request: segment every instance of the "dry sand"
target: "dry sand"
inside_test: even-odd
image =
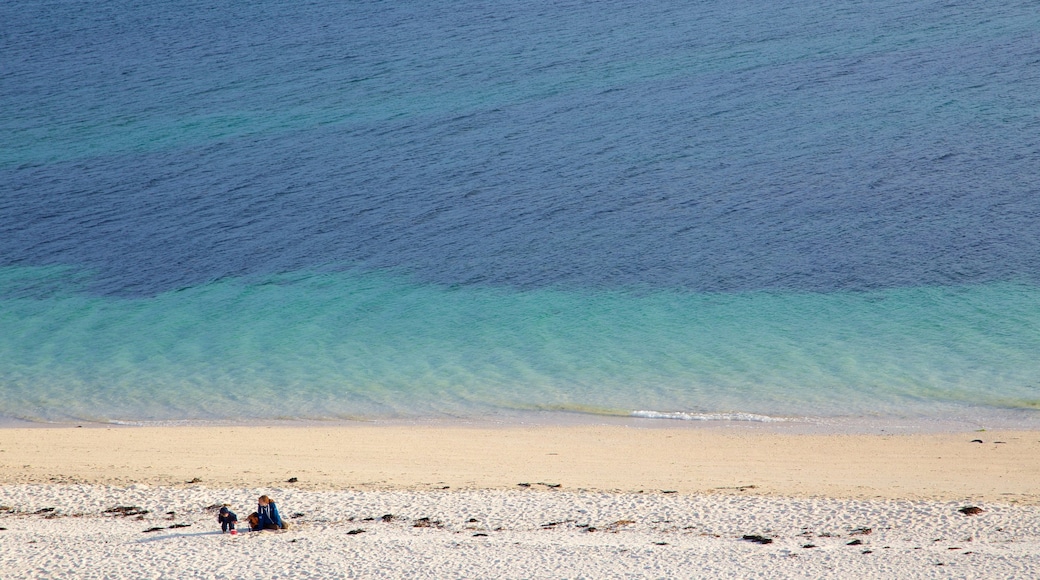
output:
[[[0,537],[0,577],[160,578],[165,577],[429,577],[433,578],[624,577],[798,578],[821,577],[1040,577],[1040,432],[970,432],[897,435],[811,435],[741,429],[635,428],[630,426],[480,427],[343,425],[298,427],[0,428]],[[261,493],[273,495],[293,526],[289,531],[220,535],[213,506],[227,502],[244,519]],[[126,517],[104,513],[124,505],[149,512]],[[982,508],[975,516],[960,512],[966,505]],[[745,540],[743,536],[762,536],[768,545]]]

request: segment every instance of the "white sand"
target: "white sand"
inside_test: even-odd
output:
[[[962,433],[884,437],[751,435],[729,431],[645,430],[594,427],[565,430],[546,428],[487,430],[403,428],[319,429],[60,429],[0,430],[0,536],[0,578],[500,578],[1040,578],[1040,444],[1038,433]],[[220,535],[214,505],[226,502],[244,520],[261,494],[271,494],[293,527],[284,531]],[[132,505],[149,511],[142,516],[105,515],[105,509]],[[773,539],[768,545],[744,541],[745,534]],[[972,517],[957,510],[970,504],[985,511]],[[286,474],[300,474],[300,483],[285,483]],[[203,483],[186,484],[192,474],[202,475]],[[564,484],[555,490],[537,482]],[[424,517],[432,525],[414,527]],[[238,458],[223,468],[224,457]]]
[[[572,492],[540,489],[465,491],[309,491],[286,489],[224,489],[133,486],[128,488],[82,485],[0,485],[0,497],[7,508],[0,521],[0,575],[4,578],[164,578],[205,577],[328,578],[351,577],[430,578],[617,578],[621,577],[792,578],[1040,578],[1040,507],[984,504],[982,513],[971,517],[960,513],[961,503],[777,498],[744,495],[739,492],[700,495]],[[228,501],[243,519],[260,493],[272,494],[286,515],[299,514],[288,531],[221,535],[211,505]],[[142,518],[103,515],[104,509],[134,505],[151,511]],[[775,540],[766,546],[741,539],[745,535],[761,535]],[[431,527],[414,527],[419,518],[430,518]]]

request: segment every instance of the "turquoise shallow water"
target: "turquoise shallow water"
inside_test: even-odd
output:
[[[1034,0],[995,3],[921,0],[746,0],[372,1],[7,0],[0,7],[0,421],[241,421],[348,419],[424,420],[595,416],[758,421],[788,420],[1031,425],[1039,424],[1040,194],[1040,14]]]
[[[0,416],[38,421],[115,421],[439,418],[516,418],[535,410],[668,418],[757,420],[869,418],[932,421],[950,419],[985,425],[1026,421],[1039,415],[1040,287],[1005,283],[950,288],[906,288],[869,292],[821,293],[787,292],[703,293],[651,290],[588,292],[552,289],[522,291],[429,284],[387,273],[310,272],[251,279],[230,279],[144,298],[105,297],[83,292],[90,278],[61,268],[4,268],[0,280]]]

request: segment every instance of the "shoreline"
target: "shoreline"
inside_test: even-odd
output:
[[[1007,431],[871,434],[787,433],[744,426],[688,426],[643,428],[621,425],[528,426],[342,424],[319,426],[236,426],[0,428],[0,484],[69,483],[122,486],[134,485],[189,486],[192,480],[229,487],[287,487],[316,490],[518,489],[519,484],[559,484],[561,489],[614,492],[667,491],[690,495],[739,489],[766,496],[853,499],[969,500],[1040,505],[1040,431]]]

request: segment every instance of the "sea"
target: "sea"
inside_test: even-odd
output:
[[[1011,428],[1040,426],[1040,10],[1035,0],[992,2],[949,0],[532,0],[524,2],[489,0],[5,0],[0,6],[0,422],[7,424],[141,424],[396,421],[440,422],[617,421],[659,425],[700,424]]]

